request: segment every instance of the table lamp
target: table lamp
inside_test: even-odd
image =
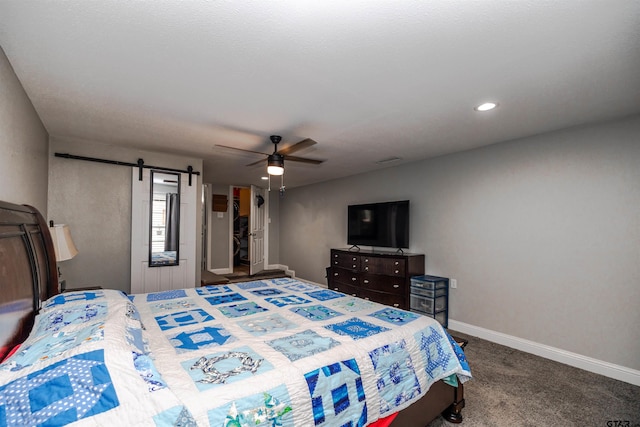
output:
[[[50,220],[50,229],[52,237],[56,260],[57,263],[74,258],[79,253],[72,239],[69,227],[64,224],[55,224]],[[61,279],[62,276],[60,271],[60,267],[58,265],[58,275],[60,286],[60,290],[64,292],[65,286],[65,281]]]

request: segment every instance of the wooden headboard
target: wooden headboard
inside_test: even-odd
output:
[[[0,201],[0,361],[13,346],[23,342],[31,330],[34,318],[40,307],[41,302],[58,292],[58,278],[53,244],[48,225],[38,210],[30,206],[18,205]]]

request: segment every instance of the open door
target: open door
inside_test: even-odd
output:
[[[264,235],[265,231],[266,207],[265,190],[261,188],[251,185],[250,210],[250,226],[249,241],[250,263],[250,276],[264,270],[265,266],[264,251],[265,240]]]

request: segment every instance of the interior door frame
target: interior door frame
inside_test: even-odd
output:
[[[266,227],[268,215],[265,213],[268,206],[266,203],[266,190],[251,184],[250,191],[250,209],[249,232],[249,252],[250,276],[265,270],[265,266],[268,265],[266,258],[264,241],[266,232]],[[256,253],[261,253],[263,258],[259,262],[255,256]],[[258,236],[261,245],[256,243],[256,237],[259,233],[262,236]],[[261,197],[263,202],[260,207],[258,203],[258,197]]]
[[[229,201],[227,210],[228,214],[229,241],[228,262],[228,272],[232,274],[234,270],[233,261],[233,240],[234,236],[233,221],[234,221],[233,212],[234,188],[250,188],[250,186],[244,185],[229,185],[228,199]],[[265,196],[264,197],[265,201],[263,215],[265,215],[264,222],[264,241],[263,239],[264,249],[263,247],[265,269],[267,269],[269,265],[269,225],[270,221],[269,210],[269,200],[270,192],[263,188]],[[251,251],[249,251],[249,258],[251,264],[252,262],[251,255]]]
[[[209,184],[203,183],[201,191],[202,199],[201,213],[202,219],[202,225],[200,230],[201,234],[201,245],[202,249],[201,260],[201,271],[207,271],[211,264],[209,244],[210,240],[210,231],[209,231],[211,219],[210,210],[211,212],[211,205],[210,198],[211,190]]]

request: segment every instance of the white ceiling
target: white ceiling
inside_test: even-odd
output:
[[[382,168],[376,161],[395,156],[402,158],[394,165],[581,124],[640,113],[640,0],[447,0],[413,1],[349,0],[309,1],[101,0],[0,0],[0,43],[51,136],[95,141],[204,158],[208,181],[235,184],[259,184],[266,167],[245,167],[261,157],[218,148],[217,144],[270,153],[269,134],[282,134],[286,146],[309,136],[319,144],[295,155],[326,160],[321,166],[286,163],[285,184],[292,187]],[[487,113],[474,112],[474,106],[488,99],[501,103],[498,109]]]

